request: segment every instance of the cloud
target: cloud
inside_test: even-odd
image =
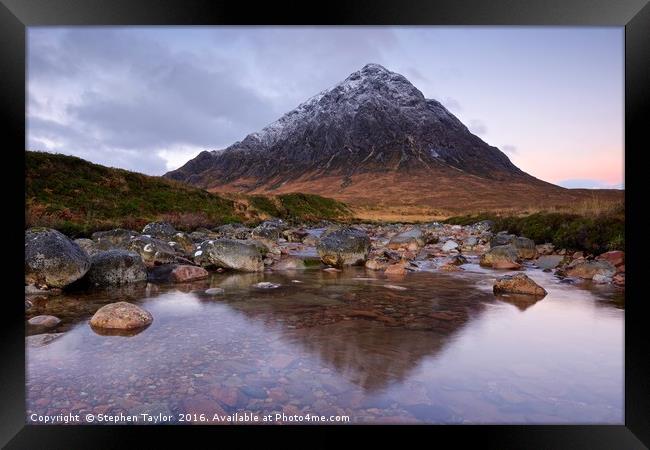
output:
[[[591,179],[569,179],[558,182],[557,184],[563,187],[568,188],[575,188],[598,189],[624,189],[624,184],[613,184],[613,185],[601,180]]]
[[[504,152],[512,155],[514,154],[518,154],[518,150],[516,146],[508,144],[504,144],[506,145],[503,145],[499,148]]]
[[[476,119],[471,119],[468,125],[468,129],[473,133],[480,136],[485,135],[487,132],[487,128],[485,124],[480,120]]]
[[[382,51],[396,44],[392,31],[384,29],[298,28],[273,29],[249,27],[245,29],[228,27],[203,29],[91,28],[36,28],[28,30],[28,148],[73,154],[93,161],[151,174],[161,174],[180,165],[201,150],[223,148],[262,128],[310,97],[341,80],[370,61],[385,63]]]

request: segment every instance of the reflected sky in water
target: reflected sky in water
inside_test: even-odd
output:
[[[564,284],[550,274],[531,269],[525,272],[548,290],[548,296],[537,302],[511,296],[495,297],[490,290],[496,273],[469,263],[463,273],[416,272],[395,280],[357,267],[333,274],[316,269],[281,273],[215,274],[208,280],[182,285],[138,285],[115,290],[63,295],[37,301],[27,315],[52,314],[64,319],[56,330],[66,334],[42,347],[27,347],[28,413],[129,413],[238,412],[350,415],[352,423],[623,423],[623,344],[624,312],[619,301],[621,294],[612,287]],[[118,300],[132,300],[152,313],[155,322],[141,333],[131,337],[97,335],[87,323],[99,306]],[[250,286],[263,280],[280,284],[279,289],[261,290]],[[226,294],[211,297],[203,293],[208,287],[223,287]]]

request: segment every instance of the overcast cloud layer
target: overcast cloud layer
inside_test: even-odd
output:
[[[306,99],[340,81],[371,61],[404,75],[428,97],[438,99],[485,141],[502,149],[520,168],[542,179],[572,187],[616,187],[623,185],[623,28],[567,28],[407,27],[307,28],[235,27],[43,28],[35,27],[28,29],[28,63],[27,148],[76,155],[93,162],[155,175],[178,167],[203,150],[224,148],[275,120]]]

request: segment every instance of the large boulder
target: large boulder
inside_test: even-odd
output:
[[[518,261],[518,254],[516,248],[511,245],[502,245],[493,247],[487,252],[480,257],[480,265],[486,267],[491,267],[497,269],[518,269],[521,267]]]
[[[508,293],[515,294],[523,294],[539,296],[545,296],[547,293],[545,289],[540,286],[526,275],[522,273],[520,273],[513,275],[507,275],[497,278],[492,290],[496,294]]]
[[[148,326],[153,320],[152,315],[147,311],[133,304],[121,301],[123,302],[112,303],[104,306],[97,311],[93,316],[90,321],[91,326],[101,329],[128,330],[139,329]]]
[[[98,253],[91,257],[91,267],[87,274],[87,278],[90,284],[96,286],[101,286],[120,285],[129,283],[145,281],[147,277],[146,267],[139,254],[121,249],[114,249]]]
[[[603,260],[596,261],[592,260],[576,260],[566,267],[565,272],[567,276],[588,279],[592,279],[597,275],[604,277],[614,277],[617,268],[607,261]]]
[[[370,239],[366,233],[358,229],[343,227],[324,234],[320,239],[316,247],[322,262],[326,264],[339,267],[349,265],[363,264],[367,258],[370,248]]]
[[[174,226],[169,223],[165,222],[153,222],[146,225],[142,230],[142,234],[145,235],[160,239],[168,239],[178,232],[177,231]]]
[[[510,243],[516,248],[517,252],[519,258],[526,259],[533,259],[537,257],[537,249],[534,241],[525,237],[514,237]]]
[[[409,230],[398,234],[392,237],[389,242],[387,246],[391,249],[405,248],[408,250],[414,251],[425,245],[425,239],[424,234],[420,228],[416,227]]]
[[[62,288],[83,277],[90,268],[90,259],[82,248],[64,235],[56,230],[44,228],[33,228],[25,231],[25,284],[48,288]]]
[[[204,267],[214,267],[251,272],[263,271],[264,267],[260,251],[254,245],[250,245],[231,239],[218,239],[203,242],[197,248],[193,256],[196,263]]]

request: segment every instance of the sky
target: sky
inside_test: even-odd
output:
[[[264,127],[320,91],[333,86],[368,63],[377,63],[408,78],[427,98],[437,99],[484,141],[503,150],[516,166],[536,177],[565,187],[624,188],[624,28],[618,27],[154,27],[28,27],[26,148],[74,155],[96,163],[158,176],[177,167],[204,150],[222,149]]]

